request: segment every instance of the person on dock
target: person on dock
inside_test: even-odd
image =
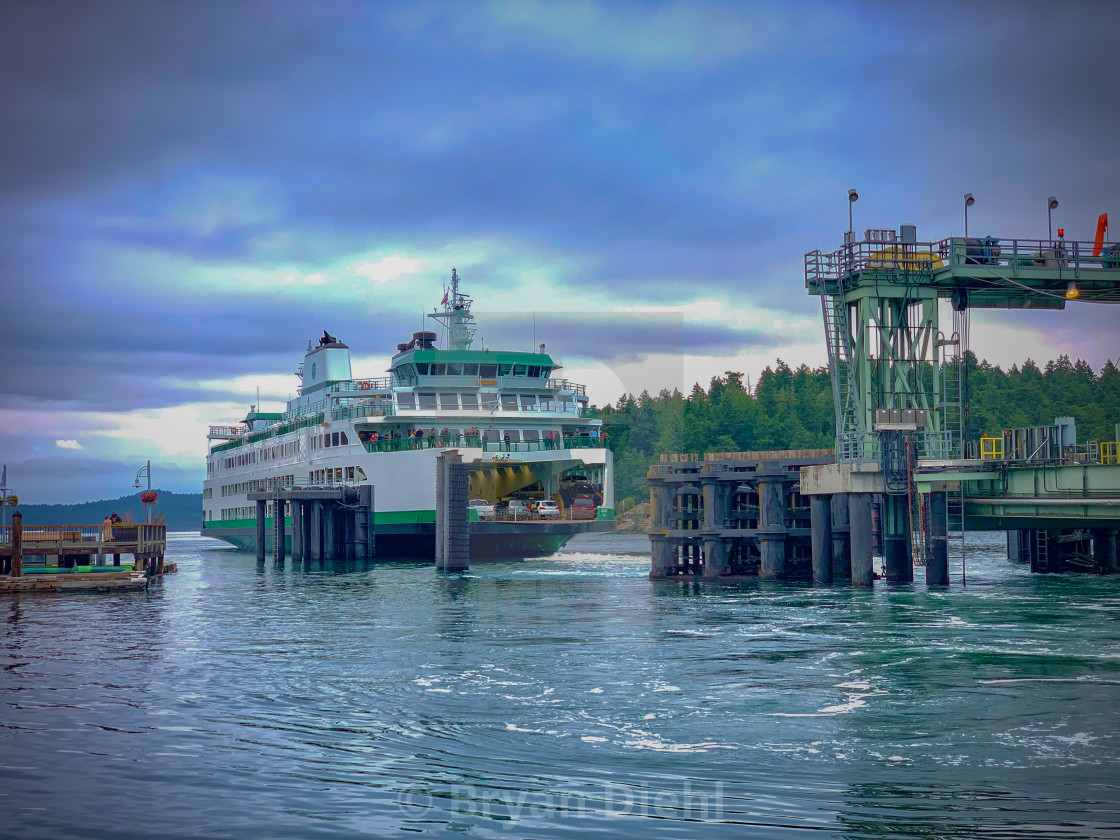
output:
[[[106,515],[100,528],[100,536],[101,540],[107,542],[113,540],[113,523],[110,516]]]

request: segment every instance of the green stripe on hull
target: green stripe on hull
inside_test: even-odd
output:
[[[412,510],[410,511],[374,511],[374,525],[417,524],[435,524],[435,510]],[[256,528],[256,518],[244,518],[242,519],[218,520],[206,521],[203,526],[203,531],[212,530]],[[273,517],[266,517],[266,528],[270,529],[274,527]],[[285,525],[291,528],[291,517],[285,517]]]

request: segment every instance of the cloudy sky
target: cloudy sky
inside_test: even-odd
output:
[[[356,374],[380,375],[394,344],[416,329],[454,265],[473,294],[487,344],[528,349],[536,333],[603,405],[626,391],[690,386],[728,369],[756,375],[772,362],[824,364],[818,301],[804,295],[802,254],[839,247],[847,222],[847,188],[859,187],[856,229],[916,224],[923,240],[961,234],[963,192],[976,194],[969,232],[1010,238],[1046,235],[1046,196],[1060,197],[1055,222],[1087,240],[1101,211],[1120,219],[1120,118],[1118,114],[1120,3],[504,2],[391,3],[9,2],[0,5],[0,257],[3,281],[0,452],[11,486],[31,503],[120,496],[148,457],[161,488],[195,492],[202,479],[206,425],[240,420],[259,387],[264,408],[281,409],[308,339],[327,329],[353,346]],[[1002,365],[1070,353],[1099,364],[1120,355],[1116,309],[1083,305],[1062,313],[974,315],[973,349]]]

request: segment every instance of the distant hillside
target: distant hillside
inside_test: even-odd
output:
[[[145,517],[144,507],[137,493],[113,499],[66,505],[46,505],[20,504],[17,508],[23,515],[25,525],[100,524],[106,515],[115,510],[123,518],[128,519],[129,513],[133,522],[143,522]],[[167,514],[167,523],[171,531],[197,530],[201,527],[202,511],[202,493],[176,493],[160,490],[155,510]],[[8,509],[6,513],[9,524],[12,510]]]

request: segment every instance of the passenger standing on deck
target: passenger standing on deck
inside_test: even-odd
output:
[[[100,539],[104,542],[111,541],[113,538],[113,524],[109,515],[106,515],[100,529]]]

